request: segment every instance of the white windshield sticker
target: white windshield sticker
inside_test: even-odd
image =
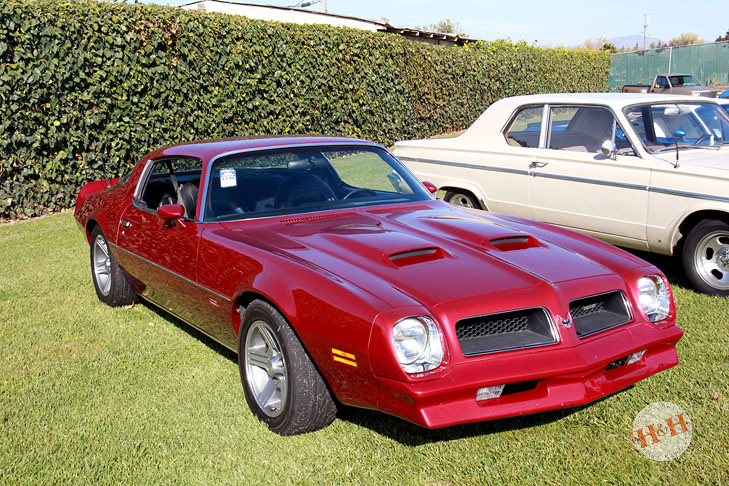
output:
[[[220,169],[220,187],[223,188],[233,187],[237,186],[236,173],[236,169]]]

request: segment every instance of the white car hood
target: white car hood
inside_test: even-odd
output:
[[[679,149],[679,166],[703,167],[705,168],[723,170],[729,170],[729,146],[725,146],[718,150],[710,149]],[[676,151],[667,151],[656,155],[656,157],[669,163],[674,164],[676,160]]]

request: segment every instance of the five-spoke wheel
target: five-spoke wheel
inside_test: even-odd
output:
[[[291,327],[281,313],[269,303],[261,300],[254,300],[244,309],[239,335],[238,352],[240,373],[247,403],[257,417],[273,431],[282,435],[293,435],[317,430],[330,424],[336,416],[336,407],[326,383]]]
[[[109,245],[101,228],[97,226],[93,230],[91,234],[90,261],[94,286],[98,297],[103,302],[113,307],[133,304],[137,297],[122,271],[116,262],[110,250]]]
[[[245,344],[245,379],[259,408],[269,417],[278,417],[282,412],[287,400],[288,378],[286,363],[281,351],[281,346],[273,330],[267,322],[260,320],[255,320],[248,329]]]

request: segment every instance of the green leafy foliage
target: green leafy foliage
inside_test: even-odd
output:
[[[0,219],[34,216],[72,206],[79,188],[88,181],[126,173],[140,156],[159,146],[198,139],[248,135],[315,133],[361,137],[389,144],[398,139],[422,137],[467,127],[492,101],[515,94],[569,91],[603,91],[607,85],[609,54],[559,49],[545,49],[504,41],[453,48],[409,41],[396,35],[325,26],[278,23],[158,6],[88,1],[6,0],[0,7]]]

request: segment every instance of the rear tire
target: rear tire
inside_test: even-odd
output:
[[[239,333],[238,352],[239,368],[246,400],[253,413],[274,432],[283,435],[295,435],[314,431],[328,426],[336,417],[336,406],[324,380],[288,323],[274,307],[262,300],[255,300],[246,308]]]
[[[136,295],[114,258],[101,228],[96,226],[91,234],[90,258],[92,278],[98,299],[108,305],[114,307],[124,306],[133,304],[138,300]]]
[[[697,291],[712,295],[729,296],[729,224],[719,220],[707,219],[699,223],[690,231],[683,246],[682,255],[682,264],[688,280]]]
[[[479,203],[473,195],[469,193],[461,191],[447,191],[444,198],[444,201],[453,205],[463,207],[478,209],[483,209]]]

